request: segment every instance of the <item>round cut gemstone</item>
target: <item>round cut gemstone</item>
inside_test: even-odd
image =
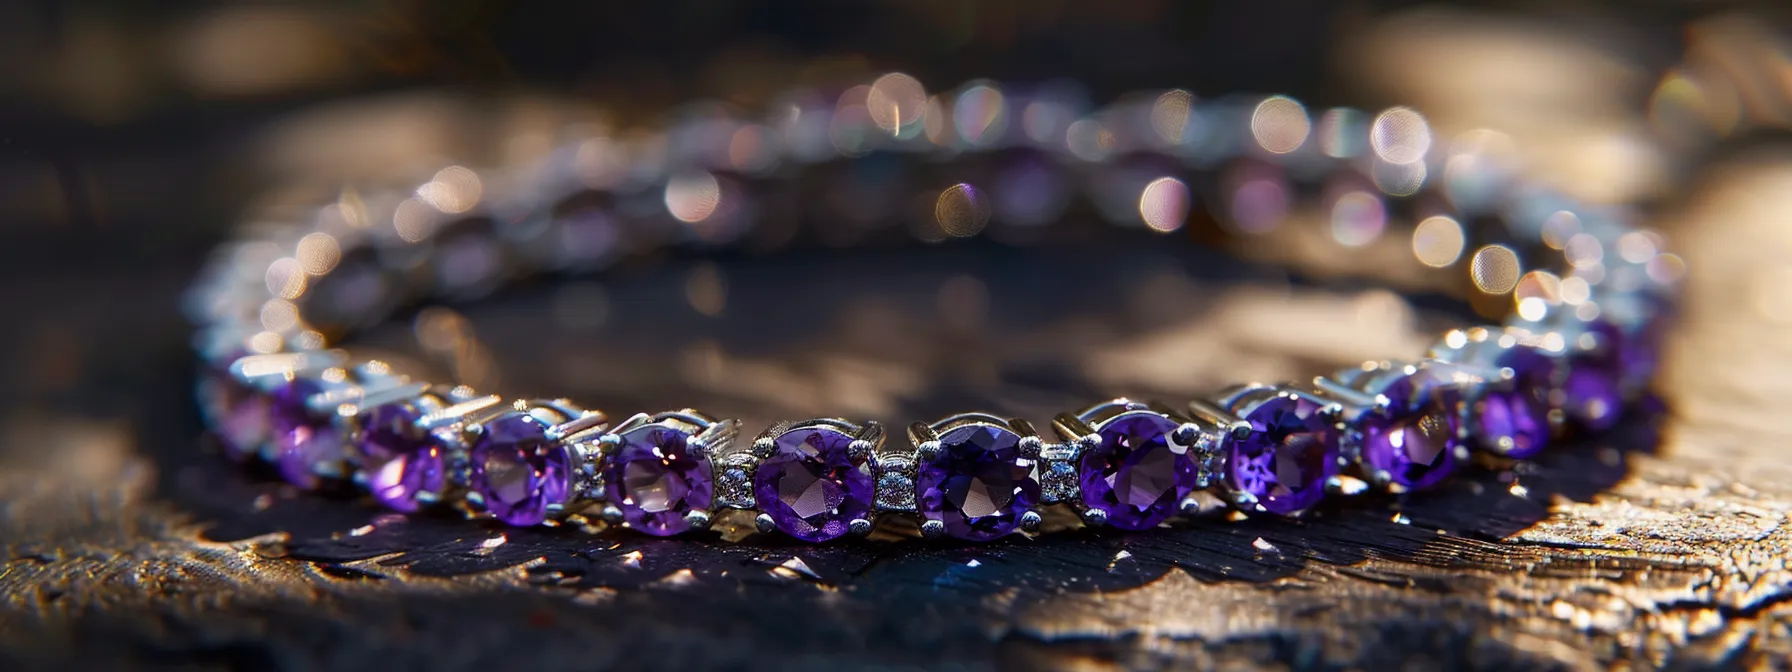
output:
[[[837,538],[847,533],[853,519],[868,519],[873,495],[873,482],[870,474],[850,457],[852,437],[837,429],[826,427],[813,427],[786,431],[775,439],[775,452],[758,466],[754,479],[754,500],[759,510],[770,516],[780,531],[805,541],[820,542]]]
[[[409,404],[395,403],[376,407],[363,414],[360,420],[362,428],[357,444],[368,478],[369,490],[377,500],[387,507],[398,511],[413,512],[442,491],[446,484],[446,471],[443,452],[435,440],[415,425],[423,413]]]
[[[1309,400],[1279,396],[1262,402],[1243,417],[1253,431],[1244,439],[1229,438],[1225,474],[1228,487],[1235,491],[1251,495],[1264,510],[1280,515],[1293,514],[1312,507],[1324,497],[1327,480],[1338,472],[1339,433],[1317,404]]]
[[[515,526],[530,526],[542,523],[569,503],[571,492],[568,456],[564,448],[547,437],[548,424],[536,416],[523,412],[509,412],[485,424],[481,433],[470,450],[471,486],[481,498],[484,508],[502,522]]]
[[[1039,500],[1040,486],[1034,475],[1034,461],[1020,456],[1018,434],[1005,428],[989,425],[967,425],[950,431],[939,438],[940,450],[930,459],[922,460],[917,473],[918,508],[925,520],[942,522],[949,536],[974,541],[993,539],[1013,532],[1026,512],[1031,511]]]
[[[695,511],[707,512],[713,502],[714,482],[711,460],[689,446],[689,434],[681,430],[660,425],[645,425],[622,435],[620,444],[609,457],[605,473],[608,500],[620,509],[626,522],[631,528],[656,536],[670,536],[689,530],[692,526],[685,516]]]
[[[1511,370],[1515,374],[1508,384],[1492,386],[1474,405],[1475,431],[1484,447],[1494,452],[1516,459],[1525,459],[1538,455],[1547,444],[1550,436],[1548,395],[1554,364],[1546,355],[1532,348],[1521,346],[1503,352],[1498,364]]]
[[[1181,501],[1194,489],[1198,476],[1197,467],[1186,446],[1175,445],[1169,439],[1178,424],[1159,414],[1148,412],[1131,412],[1116,417],[1103,424],[1098,433],[1101,443],[1080,457],[1081,489],[1084,506],[1105,513],[1107,524],[1126,530],[1143,530],[1155,527],[1177,511]]]
[[[1378,414],[1365,416],[1362,422],[1362,459],[1370,468],[1387,474],[1390,482],[1409,489],[1420,489],[1433,486],[1449,475],[1456,468],[1457,426],[1454,416],[1440,405],[1431,404],[1416,413],[1388,416]]]
[[[314,412],[307,405],[308,399],[324,390],[316,380],[296,378],[281,384],[270,396],[269,413],[273,445],[279,471],[288,482],[305,489],[315,489],[324,483],[324,475],[339,469],[344,455],[343,437],[332,421],[334,415]]]

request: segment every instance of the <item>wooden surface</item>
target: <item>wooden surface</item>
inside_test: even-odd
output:
[[[973,546],[899,539],[809,547],[764,540],[655,540],[625,533],[502,529],[439,516],[386,516],[362,502],[300,495],[202,454],[188,404],[180,325],[165,313],[177,281],[128,284],[105,274],[82,274],[36,297],[10,296],[15,311],[53,304],[57,293],[112,287],[112,299],[64,312],[58,329],[27,331],[28,356],[12,362],[26,383],[63,391],[49,400],[12,406],[0,451],[0,669],[160,666],[278,669],[764,668],[1098,669],[1275,666],[1310,669],[1781,667],[1792,661],[1792,463],[1783,400],[1792,379],[1792,304],[1784,297],[1792,233],[1782,222],[1792,168],[1760,159],[1713,171],[1664,221],[1693,269],[1682,322],[1670,349],[1661,402],[1609,437],[1558,449],[1533,465],[1477,472],[1432,494],[1346,502],[1305,521],[1204,519],[1141,534],[1077,532]],[[1380,292],[1334,294],[1269,281],[1273,276],[1180,246],[1117,246],[1112,267],[1068,308],[1028,301],[1029,290],[1056,283],[1052,256],[980,248],[852,257],[865,287],[812,322],[745,320],[743,307],[816,280],[777,258],[716,266],[733,283],[726,312],[708,321],[671,301],[690,269],[680,264],[637,272],[609,305],[663,309],[660,338],[611,325],[520,348],[545,325],[553,298],[538,291],[467,308],[466,318],[496,355],[504,386],[558,389],[618,410],[697,398],[719,413],[788,416],[825,408],[892,420],[973,404],[1038,417],[1106,392],[1173,395],[1232,378],[1290,376],[1359,357],[1399,355],[1449,315],[1413,308]],[[925,317],[964,299],[991,307],[983,323],[954,326]],[[1308,323],[1335,334],[1316,350],[1276,335]],[[371,339],[401,343],[398,329]]]

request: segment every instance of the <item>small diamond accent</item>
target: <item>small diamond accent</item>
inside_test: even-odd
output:
[[[1044,464],[1040,474],[1042,500],[1046,503],[1057,503],[1074,501],[1080,498],[1080,490],[1075,464],[1068,461],[1051,461]]]
[[[897,511],[912,512],[916,510],[916,499],[913,466],[904,458],[887,458],[879,461],[875,497],[876,508],[881,511]]]
[[[738,453],[719,459],[716,480],[716,505],[723,507],[746,509],[753,509],[755,505],[752,492],[753,468],[755,460],[751,454]]]

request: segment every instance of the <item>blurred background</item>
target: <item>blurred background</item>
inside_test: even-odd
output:
[[[1668,242],[1687,292],[1663,381],[1675,420],[1664,443],[1695,433],[1721,455],[1775,431],[1775,404],[1791,387],[1792,358],[1792,158],[1781,134],[1792,121],[1792,16],[1781,2],[1520,0],[1475,2],[1067,0],[591,3],[395,0],[294,2],[0,2],[0,321],[0,497],[25,498],[51,469],[67,483],[178,493],[200,440],[188,396],[190,327],[180,312],[181,294],[211,249],[241,222],[336,194],[343,184],[420,184],[443,166],[513,164],[545,152],[567,126],[600,120],[617,128],[655,127],[696,100],[756,112],[794,86],[834,92],[898,71],[941,93],[981,77],[1000,83],[1077,82],[1092,102],[1180,87],[1200,97],[1288,95],[1315,111],[1334,105],[1422,109],[1436,138],[1497,140],[1547,179],[1591,202],[1629,208]],[[1028,412],[1063,410],[1095,394],[1141,390],[1175,392],[1245,377],[1294,377],[1334,363],[1413,354],[1440,325],[1512,309],[1519,275],[1492,288],[1472,281],[1460,256],[1415,259],[1409,233],[1368,248],[1321,227],[1232,249],[1250,259],[1291,263],[1311,276],[1368,275],[1409,295],[1349,283],[1336,292],[1292,288],[1287,276],[1211,254],[1177,262],[1145,243],[1106,249],[1093,292],[1068,305],[1034,305],[1015,299],[1066,279],[1017,266],[1002,243],[957,246],[927,262],[874,254],[825,267],[804,263],[801,251],[855,241],[814,216],[788,250],[632,269],[635,289],[575,282],[453,312],[427,311],[366,338],[405,351],[430,350],[432,332],[454,337],[436,365],[485,388],[567,391],[611,408],[710,402],[714,411],[765,420],[847,411],[901,420],[980,402]],[[846,317],[824,325],[781,313],[771,333],[751,314],[848,276],[878,301],[835,297],[823,306]],[[1109,324],[1104,311],[1148,312],[1164,305],[1195,306],[1190,318]],[[1385,249],[1417,272],[1392,271],[1361,249]],[[796,205],[852,210],[818,188]],[[1320,347],[1288,333],[1337,332]],[[820,362],[835,374],[823,384],[806,375]],[[999,356],[1016,366],[967,366]],[[1202,239],[1199,214],[1183,238]],[[1466,311],[1436,297],[1468,298]]]

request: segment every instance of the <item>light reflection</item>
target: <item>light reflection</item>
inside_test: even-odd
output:
[[[1094,119],[1085,118],[1072,122],[1066,132],[1066,146],[1073,155],[1085,161],[1098,162],[1107,159],[1112,153],[1115,143],[1115,138],[1112,132]]]
[[[1504,294],[1511,291],[1516,286],[1521,274],[1521,269],[1519,259],[1515,251],[1503,245],[1488,245],[1479,249],[1471,259],[1470,276],[1477,289],[1488,294]]]
[[[1073,116],[1067,106],[1057,102],[1046,100],[1034,100],[1026,105],[1021,116],[1022,128],[1030,140],[1039,145],[1057,145],[1064,137]]]
[[[1260,177],[1242,182],[1233,193],[1230,210],[1234,226],[1243,232],[1253,234],[1265,234],[1276,228],[1288,216],[1291,198],[1287,188],[1281,180],[1271,177]]]
[[[1623,235],[1617,240],[1617,248],[1619,257],[1630,263],[1641,264],[1647,263],[1658,254],[1660,245],[1657,234],[1647,231],[1632,231]]]
[[[664,202],[668,210],[673,217],[685,223],[695,223],[703,221],[715,213],[720,203],[721,195],[720,185],[714,175],[706,172],[674,176],[668,181],[664,193]]]
[[[1141,216],[1148,227],[1159,232],[1170,232],[1181,228],[1185,223],[1189,210],[1190,200],[1188,187],[1181,181],[1172,177],[1161,177],[1147,184],[1141,194],[1138,207]]]
[[[1466,245],[1466,236],[1460,224],[1450,217],[1440,215],[1430,217],[1420,222],[1413,232],[1412,245],[1415,256],[1422,263],[1433,268],[1443,268],[1452,265],[1458,261]]]
[[[1000,91],[989,84],[979,83],[959,93],[953,107],[953,122],[960,138],[969,145],[982,146],[1000,140],[1007,127],[1006,99]]]
[[[285,333],[294,329],[300,325],[300,316],[297,306],[291,302],[283,299],[272,299],[263,304],[259,313],[260,322],[263,329],[269,332]]]
[[[281,351],[284,344],[284,340],[279,333],[268,331],[262,331],[255,334],[248,339],[248,347],[254,354],[269,354]]]
[[[1553,273],[1543,270],[1534,270],[1523,275],[1513,289],[1514,299],[1521,303],[1526,300],[1537,300],[1545,307],[1562,304],[1561,279]]]
[[[1424,186],[1428,173],[1425,162],[1417,161],[1404,164],[1390,163],[1376,160],[1371,172],[1372,181],[1382,192],[1392,196],[1402,197],[1414,195]]]
[[[1686,271],[1686,263],[1679,255],[1670,253],[1658,254],[1646,264],[1646,271],[1649,277],[1655,282],[1662,285],[1672,285],[1678,283],[1684,278]]]
[[[1581,223],[1579,218],[1575,213],[1565,210],[1558,210],[1545,218],[1542,228],[1542,237],[1544,244],[1553,249],[1560,250],[1565,248],[1568,240],[1581,232]]]
[[[431,181],[419,187],[416,192],[418,198],[443,213],[454,214],[466,212],[477,205],[483,193],[482,182],[476,173],[470,169],[456,165],[439,170]]]
[[[912,76],[897,71],[878,77],[860,99],[874,124],[894,137],[912,137],[918,129],[916,122],[920,120],[928,99],[924,86]]]
[[[1372,242],[1381,235],[1387,221],[1387,215],[1384,203],[1379,197],[1366,192],[1353,190],[1342,194],[1334,200],[1331,210],[1331,235],[1337,242],[1348,247],[1359,247]]]
[[[685,297],[690,306],[699,313],[711,317],[720,316],[725,308],[727,296],[727,283],[718,266],[713,263],[704,263],[694,268],[685,280]]]
[[[1186,141],[1194,102],[1193,94],[1183,89],[1174,89],[1161,94],[1155,101],[1150,112],[1151,124],[1159,139],[1168,145],[1180,145]]]
[[[1601,265],[1604,253],[1602,244],[1596,237],[1589,233],[1579,233],[1570,237],[1564,245],[1564,256],[1569,263],[1578,267]]]
[[[1591,300],[1591,286],[1583,277],[1571,276],[1560,281],[1558,288],[1559,294],[1563,303],[1577,306],[1586,303]]]
[[[991,206],[988,199],[977,189],[971,185],[960,183],[945,189],[936,202],[934,211],[935,219],[943,232],[953,237],[970,237],[980,232],[987,223],[991,213]]]
[[[1334,108],[1327,111],[1320,117],[1316,132],[1321,151],[1328,156],[1335,158],[1351,158],[1362,154],[1366,141],[1367,130],[1363,112],[1348,108]]]
[[[307,284],[307,274],[299,261],[291,257],[282,257],[268,266],[265,276],[266,285],[270,295],[282,299],[296,299],[303,294]]]
[[[325,275],[335,268],[341,257],[341,248],[335,237],[323,232],[314,232],[302,237],[296,247],[296,259],[305,272],[311,275]]]
[[[393,218],[394,227],[400,238],[407,242],[416,243],[424,240],[434,233],[440,211],[412,197],[400,202],[394,211]]]
[[[1311,124],[1305,109],[1300,103],[1286,96],[1272,96],[1259,103],[1253,112],[1250,124],[1253,136],[1259,146],[1270,153],[1283,154],[1293,152],[1304,144],[1311,130]]]
[[[1430,129],[1424,117],[1414,110],[1404,107],[1395,107],[1382,112],[1371,125],[1370,144],[1378,157],[1390,163],[1405,164],[1423,160],[1430,148],[1432,140]]]

